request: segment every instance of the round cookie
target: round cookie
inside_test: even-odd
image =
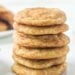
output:
[[[64,34],[48,35],[41,35],[37,36],[29,35],[24,35],[23,33],[15,32],[14,35],[14,42],[22,46],[33,48],[37,48],[40,47],[38,48],[52,47],[59,47],[67,45],[69,42],[69,38]]]
[[[65,62],[65,58],[67,58],[65,56],[63,57],[51,59],[43,60],[36,60],[26,59],[21,57],[14,54],[13,55],[13,59],[18,63],[22,65],[26,66],[30,68],[37,69],[42,69],[54,66],[55,65],[61,64]]]
[[[19,75],[61,75],[64,71],[66,68],[66,64],[62,64],[57,66],[50,67],[46,69],[37,70],[28,68],[23,66],[19,64],[14,64],[12,67],[12,71]]]
[[[6,23],[0,22],[0,32],[3,31],[9,30],[8,29],[8,27]]]
[[[9,21],[10,24],[12,24],[13,20],[13,16],[14,16],[12,12],[2,6],[0,6],[0,19],[5,19],[3,20]]]
[[[0,31],[4,31],[12,29],[12,27],[10,23],[8,21],[1,19],[0,22]]]
[[[41,59],[45,59],[58,58],[64,56],[68,53],[69,49],[69,47],[67,46],[56,48],[47,48],[43,49],[42,47],[42,49],[38,48],[39,49],[26,48],[22,46],[16,45],[14,47],[14,53],[19,56],[30,59],[39,59],[37,60]]]
[[[0,16],[1,18],[7,21],[11,24],[13,23],[13,14],[10,12],[5,12],[7,13],[2,13]]]
[[[68,25],[67,24],[63,24],[54,26],[47,26],[43,27],[31,26],[27,26],[20,24],[19,25],[16,23],[13,24],[14,29],[18,31],[19,32],[26,34],[33,35],[39,35],[52,34],[56,34],[67,31],[68,29]]]
[[[59,24],[59,25],[65,22],[66,20],[66,16],[64,12],[56,8],[28,8],[23,10],[19,12],[18,12],[14,19],[15,21],[15,22],[26,25],[39,26],[48,26],[55,25]]]

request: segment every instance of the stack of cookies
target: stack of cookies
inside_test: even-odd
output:
[[[69,50],[69,47],[66,45],[69,43],[69,39],[63,32],[67,31],[68,30],[68,26],[69,25],[65,24],[66,18],[65,13],[62,11],[56,8],[28,8],[26,9],[25,9],[21,11],[16,15],[14,19],[15,21],[13,26],[15,31],[14,34],[14,43],[13,58],[15,61],[15,63],[12,68],[14,72],[18,75],[58,75],[62,74],[66,67],[65,59],[66,59],[67,54]]]

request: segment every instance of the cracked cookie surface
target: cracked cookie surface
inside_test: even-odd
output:
[[[66,21],[66,17],[64,12],[56,8],[28,8],[23,10],[19,12],[18,12],[14,19],[17,23],[28,25],[37,26],[48,26],[55,25],[59,24],[59,25],[65,22]]]

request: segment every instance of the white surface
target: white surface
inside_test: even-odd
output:
[[[12,45],[8,44],[7,45],[1,46],[0,49],[0,75],[14,75],[11,73],[11,69],[12,59]]]
[[[60,8],[60,9],[65,11],[67,15],[67,22],[65,23],[69,24],[70,30],[66,33],[70,38],[71,41],[69,45],[70,45],[70,51],[68,55],[68,60],[67,58],[68,63],[67,74],[65,75],[75,75],[75,49],[74,51],[75,47],[75,1],[73,0],[0,0],[0,4],[2,4],[12,11],[15,12],[17,12],[22,9],[28,7],[38,7],[36,6],[41,7],[39,6],[44,7],[51,7]],[[4,44],[2,45],[1,43],[0,48],[1,48],[0,53],[0,75],[13,75],[11,72],[10,67],[11,69],[12,61],[12,47],[11,43],[9,44],[7,43],[9,42],[5,43],[5,41],[6,40],[9,41],[8,40],[6,37],[4,41],[3,39],[1,42],[6,44]]]
[[[3,37],[5,37],[12,34],[13,30],[10,30],[6,31],[0,32],[0,38]]]

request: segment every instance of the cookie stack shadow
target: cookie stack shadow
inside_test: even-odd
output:
[[[23,10],[18,13],[15,17],[14,19],[15,21],[13,26],[15,31],[14,32],[14,43],[13,54],[13,58],[15,62],[16,63],[12,66],[12,70],[18,75],[59,75],[63,73],[66,68],[66,57],[69,50],[68,43],[69,43],[69,39],[68,36],[66,36],[63,32],[67,31],[68,30],[68,26],[69,25],[65,24],[66,18],[65,13],[62,11],[58,9],[54,8],[30,8]]]

